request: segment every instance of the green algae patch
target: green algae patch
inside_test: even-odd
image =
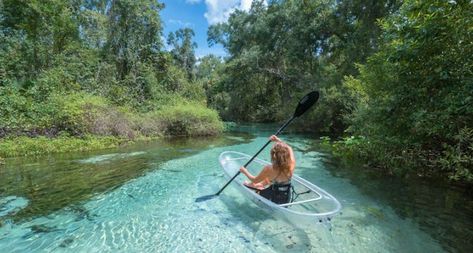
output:
[[[110,136],[103,137],[91,136],[86,136],[82,138],[74,137],[60,137],[50,138],[41,136],[32,138],[30,137],[21,136],[19,137],[15,137],[3,139],[0,140],[0,157],[9,157],[33,155],[39,155],[55,153],[75,152],[79,152],[104,149],[112,148],[132,142],[131,140]]]

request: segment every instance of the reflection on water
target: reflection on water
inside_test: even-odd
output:
[[[368,196],[385,205],[391,207],[400,218],[414,220],[422,230],[441,242],[444,249],[450,252],[473,252],[473,244],[470,240],[473,236],[473,189],[450,184],[433,179],[426,179],[411,177],[401,179],[393,176],[388,176],[379,171],[367,169],[361,165],[354,163],[345,164],[326,155],[323,159],[326,168],[334,176],[347,179],[364,195]],[[365,207],[365,213],[380,219],[384,218],[384,210],[371,207]],[[315,141],[307,151],[313,152],[319,149],[319,144]]]

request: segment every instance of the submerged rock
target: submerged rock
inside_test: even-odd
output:
[[[44,225],[33,225],[29,228],[35,233],[47,233],[55,231],[59,230],[55,227],[52,227]]]
[[[63,248],[67,247],[71,244],[73,243],[74,239],[72,238],[68,238],[66,239],[62,242],[61,243],[59,246],[59,247]]]

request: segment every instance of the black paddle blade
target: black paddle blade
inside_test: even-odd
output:
[[[298,105],[295,111],[294,116],[294,117],[298,117],[305,113],[310,107],[316,103],[319,97],[319,92],[317,91],[312,91],[306,95],[300,100]]]
[[[211,195],[202,196],[196,199],[195,202],[201,202],[209,200],[219,195],[213,194]]]

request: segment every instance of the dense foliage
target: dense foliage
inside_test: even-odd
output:
[[[421,168],[418,173],[435,169],[441,169],[449,174],[451,178],[473,181],[471,171],[473,164],[473,58],[473,4],[469,1],[406,1],[398,14],[389,17],[381,22],[383,43],[379,51],[370,57],[367,63],[360,67],[360,77],[347,79],[346,86],[357,94],[359,101],[352,117],[351,132],[367,137],[357,146],[374,163],[389,167],[394,170],[401,170],[405,167]]]
[[[307,130],[348,137],[336,145],[338,151],[353,157],[366,159],[371,165],[386,168],[393,172],[413,172],[417,174],[440,174],[444,172],[452,179],[473,181],[472,167],[473,163],[473,60],[473,4],[469,1],[411,0],[403,1],[385,0],[381,1],[361,0],[343,1],[322,0],[314,1],[254,1],[250,12],[237,11],[230,16],[228,22],[211,26],[208,32],[209,44],[220,43],[227,49],[229,56],[225,63],[218,66],[210,86],[205,86],[212,99],[208,102],[226,119],[246,121],[279,121],[291,114],[297,100],[309,90],[318,89],[322,95],[318,107],[309,116],[305,115],[302,126]]]
[[[83,137],[88,135],[113,136],[132,139],[138,136],[183,135],[201,135],[216,134],[222,130],[222,124],[214,111],[206,109],[206,94],[201,82],[195,79],[196,59],[194,55],[193,31],[188,29],[179,30],[169,36],[170,52],[163,49],[161,20],[159,14],[164,5],[154,0],[89,0],[85,1],[67,0],[28,1],[12,0],[2,0],[0,5],[0,137],[24,135],[33,137],[43,135],[54,137],[61,135]],[[169,129],[174,125],[183,125],[181,131]]]
[[[317,89],[322,91],[322,98],[317,111],[304,119],[306,128],[319,131],[341,133],[345,129],[344,114],[350,111],[351,96],[342,87],[343,76],[357,73],[355,62],[364,62],[367,56],[377,49],[380,30],[375,21],[393,12],[397,6],[395,1],[322,1],[272,1],[266,6],[263,1],[254,1],[250,12],[238,11],[231,15],[227,23],[211,26],[208,32],[210,43],[220,43],[227,49],[229,56],[222,71],[221,77],[215,88],[220,97],[229,97],[227,105],[213,104],[214,108],[226,108],[220,113],[224,118],[245,121],[279,121],[291,114],[297,100],[309,90]]]

